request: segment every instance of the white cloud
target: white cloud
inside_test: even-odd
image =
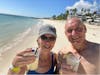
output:
[[[67,6],[66,8],[67,10],[75,8],[79,9],[86,8],[84,9],[96,8],[97,6],[97,4],[95,0],[93,4],[88,2],[88,1],[81,0],[77,2],[72,6]]]
[[[97,10],[98,9],[98,5],[96,1],[95,0],[91,9],[93,11]]]

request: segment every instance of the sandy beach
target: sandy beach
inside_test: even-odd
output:
[[[4,52],[5,53],[0,54],[0,75],[6,75],[8,69],[12,61],[12,60],[16,54],[17,53],[21,51],[26,49],[27,48],[31,48],[35,46],[36,48],[37,45],[36,40],[36,36],[32,37],[34,36],[31,34],[29,36],[28,34],[26,38],[24,38],[24,41],[21,41],[20,44],[17,45],[11,49]],[[67,39],[64,33],[64,29],[65,21],[53,20],[41,19],[43,22],[43,24],[50,24],[56,27],[57,31],[57,38],[55,46],[52,51],[56,53],[63,47],[64,47],[69,44]],[[98,26],[94,25],[90,25],[87,23],[85,23],[87,28],[87,30],[86,39],[90,41],[95,42],[100,44],[100,38],[99,40],[100,36],[100,32],[99,34],[100,29],[100,25]]]

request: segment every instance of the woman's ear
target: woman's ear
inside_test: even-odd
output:
[[[37,42],[39,46],[39,39],[37,39]]]
[[[40,47],[39,38],[37,40],[38,47]]]
[[[37,42],[38,44],[38,40],[37,38]]]

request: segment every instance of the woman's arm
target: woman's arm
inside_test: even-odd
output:
[[[8,75],[15,75],[13,74],[18,75],[20,75],[18,74],[24,75],[26,70],[27,70],[27,66],[22,66],[24,67],[20,67],[20,71],[18,73],[16,69],[15,71],[14,68],[9,68],[8,73]]]
[[[13,60],[12,65],[13,65],[12,68],[11,67],[8,71],[8,75],[12,75],[16,74],[17,75],[21,74],[25,74],[25,72],[27,69],[27,65],[30,64],[35,61],[35,57],[36,56],[32,55],[32,50],[30,47],[29,49],[25,49],[27,50],[21,52],[17,54]],[[29,55],[30,53],[31,55]]]

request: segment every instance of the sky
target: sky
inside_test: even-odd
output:
[[[0,13],[4,13],[18,15],[33,17],[41,17],[39,18],[46,17],[50,17],[54,15],[59,15],[60,13],[64,13],[65,11],[70,9],[72,8],[76,8],[80,9],[83,8],[88,8],[86,9],[91,8],[93,10],[94,10],[98,8],[97,6],[98,4],[100,8],[100,0],[0,0]]]

